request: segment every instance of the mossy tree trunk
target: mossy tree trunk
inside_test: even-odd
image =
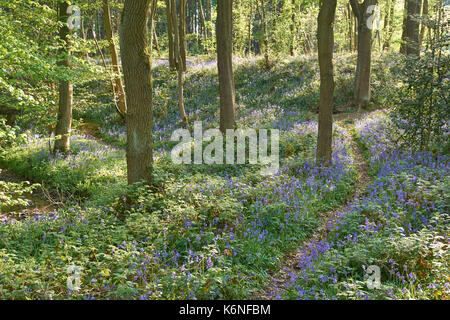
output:
[[[405,13],[403,23],[402,43],[401,45],[400,52],[404,54],[411,55],[409,54],[419,55],[420,51],[419,46],[419,22],[421,6],[421,0],[405,0]]]
[[[69,79],[61,79],[59,82],[59,104],[57,120],[57,124],[55,129],[56,141],[55,139],[54,152],[58,151],[64,153],[70,151],[70,137],[72,121],[73,89],[73,85]],[[67,24],[68,16],[67,11],[69,6],[68,2],[64,1],[58,3],[59,21],[64,24],[60,29],[60,38],[64,45],[59,51],[60,60],[59,60],[58,65],[67,68],[68,70],[71,68],[70,47],[70,31]]]
[[[126,116],[127,128],[127,161],[128,183],[133,184],[141,181],[147,184],[151,184],[152,180],[153,156],[152,126],[153,122],[152,113],[152,87],[151,58],[147,51],[148,49],[147,36],[147,16],[150,0],[125,0],[123,12],[123,20],[121,25],[120,42],[122,62],[125,84],[125,88],[128,111]]]
[[[333,24],[334,23],[337,0],[320,0],[320,9],[318,17],[318,54],[320,70],[320,89],[319,112],[319,122],[317,146],[316,162],[320,164],[328,165],[331,163],[332,153],[333,101],[334,87],[333,60],[334,36]]]
[[[114,82],[115,92],[117,93],[118,101],[118,111],[120,115],[124,118],[126,114],[127,110],[125,94],[122,81],[121,71],[119,65],[119,61],[116,46],[114,42],[113,33],[111,22],[111,16],[109,4],[108,0],[103,0],[103,11],[104,21],[105,27],[106,37],[109,43],[110,54],[111,58],[112,66],[114,73]]]
[[[350,0],[351,7],[357,19],[357,27],[358,31],[357,36],[357,62],[354,85],[354,101],[360,110],[368,104],[371,98],[370,86],[371,66],[372,42],[372,31],[368,25],[368,18],[372,15],[368,11],[368,7],[377,4],[377,0],[364,0],[361,4],[356,0]]]
[[[220,130],[225,133],[227,129],[233,129],[235,126],[235,92],[232,61],[232,27],[233,19],[232,12],[233,0],[223,0],[218,1],[217,10],[217,21],[216,26],[217,48],[219,81],[220,95]]]

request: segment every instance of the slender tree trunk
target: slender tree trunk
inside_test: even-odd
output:
[[[408,4],[408,0],[404,0],[403,16],[402,31],[402,37],[401,35],[402,42],[400,46],[400,50],[399,52],[403,54],[406,54],[406,28],[407,22],[406,24],[407,18],[407,12]]]
[[[186,127],[188,126],[188,120],[187,116],[185,112],[184,104],[183,75],[184,72],[182,55],[180,42],[181,42],[180,34],[182,29],[178,27],[181,22],[181,15],[179,21],[177,17],[176,6],[176,0],[170,0],[172,9],[171,20],[172,25],[175,31],[174,38],[174,49],[176,69],[177,69],[178,83],[179,107],[180,113],[183,123],[185,123]]]
[[[122,116],[118,103],[116,99],[116,91],[114,79],[114,76],[110,74],[110,68],[109,68],[104,55],[103,53],[96,37],[95,31],[96,30],[92,29],[92,36],[102,60],[105,71],[108,73],[110,82],[111,90],[112,93],[114,98],[114,105],[116,110],[118,114]]]
[[[106,37],[109,43],[112,66],[114,73],[115,92],[117,93],[118,97],[118,108],[119,114],[123,117],[125,117],[127,110],[124,88],[123,87],[121,73],[119,65],[119,61],[116,46],[114,42],[112,26],[111,25],[111,18],[110,9],[109,5],[108,0],[103,0],[103,12],[105,28],[106,33]]]
[[[387,39],[389,31],[390,15],[390,8],[392,4],[392,2],[391,0],[387,0],[385,7],[384,18],[384,24],[383,29],[384,33],[386,36]],[[384,42],[383,44],[383,49],[384,47]]]
[[[377,5],[377,0],[366,0],[362,3],[360,3],[356,0],[350,0],[350,3],[357,19],[358,27],[358,53],[354,87],[354,96],[355,104],[359,107],[359,111],[369,103],[371,97],[370,90],[371,61],[372,43],[372,33],[367,24],[367,20],[370,15],[367,11],[368,6]]]
[[[82,37],[84,41],[87,41],[87,30],[85,26],[85,18],[84,20],[82,16],[81,21],[81,31]],[[85,59],[88,60],[90,59],[89,54],[89,52],[84,53],[86,54]]]
[[[390,18],[386,19],[387,23],[387,35],[383,46],[383,50],[389,50],[390,48],[390,43],[392,39],[393,31],[394,17],[395,19],[394,13],[395,15],[395,0],[391,0],[390,2],[389,0],[389,17]]]
[[[296,24],[295,17],[295,0],[291,0],[291,11],[292,9],[291,16],[291,20],[290,29],[291,35],[290,50],[289,49],[291,57],[292,56],[294,56],[294,49],[296,38],[295,28]]]
[[[153,156],[152,125],[153,125],[152,110],[152,85],[151,58],[147,52],[148,46],[146,34],[147,34],[147,16],[150,0],[125,0],[123,12],[123,20],[121,26],[120,39],[122,63],[124,75],[126,95],[128,110],[126,118],[127,122],[127,159],[128,183],[131,184],[141,181],[147,184],[151,184],[152,180]]]
[[[183,71],[187,71],[186,54],[186,39],[185,41],[186,35],[186,1],[188,0],[179,0],[179,50],[180,52]],[[174,6],[175,10],[176,10],[176,5]]]
[[[251,44],[252,28],[253,10],[253,5],[250,1],[249,6],[250,4],[250,15],[248,21],[248,27],[247,44],[248,48],[247,55],[250,56],[252,52],[251,49]]]
[[[354,21],[354,25],[353,23],[354,28],[353,33],[353,37],[354,41],[353,45],[354,45],[353,51],[357,51],[358,45],[358,35],[357,37],[358,29],[358,18],[353,13]]]
[[[207,40],[208,36],[207,31],[206,20],[203,8],[202,1],[203,0],[198,0],[200,16],[201,17],[203,33],[204,41],[204,49],[205,47],[208,52]]]
[[[167,26],[168,39],[169,51],[169,65],[171,70],[175,70],[176,69],[175,64],[174,43],[174,30],[173,32],[174,27],[172,25],[171,13],[172,11],[171,4],[171,0],[166,0],[166,6]]]
[[[207,0],[206,3],[206,16],[208,24],[209,24],[208,29],[208,38],[212,39],[212,17],[213,15],[212,2],[211,0]]]
[[[152,28],[153,29],[152,34],[153,32],[153,38],[155,42],[155,45],[158,55],[159,58],[161,55],[159,43],[158,38],[154,24]]]
[[[158,0],[150,0],[150,3],[147,15],[150,23],[148,24],[150,25],[148,33],[151,35],[150,40],[150,47],[149,45],[150,51],[150,56],[152,56],[153,47],[153,43],[155,40],[155,45],[158,52],[158,56],[160,55],[159,46],[157,35],[155,31],[155,26],[154,19],[156,15],[157,7]]]
[[[348,49],[350,53],[353,49],[353,22],[354,20],[352,11],[349,3],[347,3],[346,12],[347,12],[348,30],[349,46]]]
[[[334,86],[333,63],[334,33],[333,27],[337,2],[337,0],[320,0],[320,9],[318,19],[318,52],[320,71],[320,90],[319,113],[319,121],[316,162],[322,164],[327,165],[331,164],[332,156],[332,138],[333,116],[333,102]]]
[[[423,41],[427,24],[428,14],[428,0],[423,0],[422,13],[421,18],[422,16],[420,32],[419,37],[419,53],[422,46]]]
[[[55,139],[54,152],[59,151],[64,153],[70,151],[70,137],[72,121],[73,88],[72,83],[68,80],[60,80],[59,85],[59,106],[57,122],[55,130],[56,140]],[[70,31],[66,23],[69,16],[68,16],[67,12],[69,4],[65,2],[59,2],[58,6],[59,12],[59,21],[64,24],[60,29],[60,39],[64,42],[64,47],[59,52],[61,59],[58,63],[59,66],[63,66],[69,69],[71,68],[70,49]]]
[[[220,129],[224,134],[227,129],[234,129],[235,125],[235,93],[233,72],[232,59],[232,52],[233,48],[232,37],[232,27],[233,19],[232,12],[233,0],[219,0],[217,6],[217,17],[216,30],[217,44],[218,66],[219,79],[220,97]]]
[[[260,6],[260,10],[262,23],[264,42],[264,55],[266,69],[270,67],[269,54],[269,42],[268,29],[266,11],[264,0],[259,1]]]

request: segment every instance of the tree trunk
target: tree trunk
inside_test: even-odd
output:
[[[59,151],[64,153],[70,151],[70,137],[72,121],[73,88],[72,83],[68,80],[59,80],[59,106],[57,122],[55,130],[56,140],[55,139],[54,152]],[[64,47],[59,50],[59,54],[62,58],[58,63],[59,66],[63,66],[67,68],[71,68],[70,49],[70,31],[66,23],[68,18],[67,10],[69,5],[68,2],[61,2],[58,4],[59,14],[59,21],[64,24],[60,29],[60,40],[64,43]]]
[[[174,39],[172,22],[171,15],[172,10],[171,7],[171,0],[166,0],[166,6],[167,26],[168,39],[169,51],[169,66],[171,70],[175,70],[176,69],[175,65],[174,44]]]
[[[290,50],[289,49],[291,57],[292,56],[294,56],[294,50],[296,38],[295,28],[296,24],[295,17],[295,0],[291,0],[291,11],[292,9],[291,16],[291,20],[290,29],[291,35]]]
[[[253,4],[251,3],[249,3],[250,7],[250,15],[248,21],[248,29],[247,40],[247,44],[248,48],[247,55],[250,56],[252,52],[251,49],[251,44],[252,28],[253,10]]]
[[[123,12],[123,20],[121,26],[120,39],[122,63],[125,82],[126,97],[128,110],[126,118],[127,122],[127,159],[128,183],[131,184],[141,181],[147,184],[151,184],[152,180],[153,154],[152,127],[152,89],[151,58],[147,53],[147,16],[150,0],[125,0]]]
[[[419,44],[419,22],[421,6],[421,0],[408,0],[408,13],[406,21],[406,54],[420,55]]]
[[[421,21],[421,25],[419,37],[419,53],[422,46],[423,41],[427,24],[428,14],[428,0],[423,0],[422,13],[421,17],[422,17]]]
[[[269,68],[270,64],[269,57],[269,44],[268,27],[267,23],[266,10],[264,0],[260,0],[260,10],[262,23],[264,42],[264,56],[265,64],[266,68]]]
[[[150,0],[150,3],[147,15],[150,22],[149,27],[150,30],[147,32],[151,35],[150,38],[150,47],[149,45],[150,51],[150,56],[152,56],[153,46],[153,41],[155,41],[155,45],[158,52],[158,57],[160,54],[159,45],[157,36],[155,31],[155,27],[154,20],[156,14],[158,1],[156,0]]]
[[[123,117],[125,117],[127,110],[125,95],[122,80],[119,64],[117,51],[115,43],[114,44],[113,33],[111,23],[111,18],[110,9],[109,5],[108,0],[103,0],[103,12],[106,35],[109,45],[112,64],[114,75],[115,91],[118,96],[118,107],[119,114]]]
[[[212,29],[211,31],[212,23],[212,12],[213,14],[212,4],[211,0],[207,0],[206,3],[206,16],[208,24],[209,24],[208,29],[208,38],[212,38]]]
[[[152,30],[153,35],[152,39],[154,39],[155,43],[156,51],[157,49],[158,57],[162,56],[161,55],[160,48],[158,38],[154,24],[152,27],[153,31]]]
[[[178,81],[179,108],[181,117],[184,124],[188,127],[188,120],[187,116],[185,112],[184,104],[183,79],[183,74],[185,69],[183,67],[183,62],[181,50],[181,39],[180,35],[181,31],[181,28],[179,28],[179,23],[181,23],[181,15],[179,21],[177,17],[176,6],[176,0],[168,0],[172,2],[171,3],[171,8],[173,9],[171,15],[171,22],[175,32],[174,36],[174,47],[175,63],[177,71]]]
[[[334,23],[337,0],[320,0],[320,9],[318,19],[318,54],[320,70],[320,90],[319,113],[319,122],[317,146],[316,163],[327,165],[331,164],[332,156],[332,137],[333,117],[332,113],[333,109],[334,79],[333,70],[333,60],[334,34],[333,25]]]
[[[111,90],[111,91],[113,95],[113,100],[115,108],[118,113],[118,114],[122,116],[122,114],[119,107],[118,102],[116,99],[116,90],[115,85],[114,76],[110,74],[110,68],[109,68],[104,55],[96,37],[95,31],[96,30],[92,29],[92,36],[95,43],[98,51],[101,57],[102,62],[106,72],[108,73],[110,82]],[[123,119],[125,116],[125,114],[123,114]]]
[[[217,6],[217,17],[216,30],[217,44],[218,66],[219,79],[220,97],[220,129],[224,134],[227,129],[234,129],[235,125],[235,95],[232,60],[232,27],[233,21],[232,10],[233,0],[219,0]]]
[[[353,12],[357,18],[358,32],[357,36],[358,42],[357,46],[358,51],[357,63],[354,86],[354,97],[355,103],[358,107],[359,111],[369,103],[371,97],[370,90],[371,59],[372,45],[372,32],[368,27],[367,20],[370,15],[367,11],[368,6],[377,5],[377,0],[366,0],[362,3],[360,3],[356,0],[350,0]]]
[[[408,55],[410,54],[419,55],[419,21],[421,4],[421,0],[405,0],[405,6],[406,14],[404,18],[403,23],[402,43],[400,52]]]
[[[180,52],[183,71],[187,71],[186,56],[186,46],[185,42],[186,34],[186,1],[188,0],[179,0],[179,50]],[[176,4],[174,8],[176,9]]]
[[[203,0],[198,0],[199,8],[202,23],[204,42],[204,49],[205,47],[208,52],[207,40],[208,36],[207,31],[206,20],[203,8],[202,1]]]
[[[353,49],[353,20],[354,20],[352,11],[349,3],[347,3],[346,12],[347,12],[348,28],[348,34],[349,46],[348,49],[350,53]]]
[[[387,35],[383,46],[383,50],[389,50],[390,48],[390,43],[392,38],[393,32],[393,27],[394,21],[395,15],[394,17],[395,11],[395,0],[391,0],[389,3],[389,17],[390,18],[386,19],[387,23]]]
[[[357,51],[358,45],[358,39],[357,35],[358,31],[358,20],[354,13],[353,15],[354,19],[353,27],[354,25],[353,36],[354,41],[353,44],[353,51]]]

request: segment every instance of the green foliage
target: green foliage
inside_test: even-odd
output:
[[[77,86],[93,80],[107,80],[104,69],[85,59],[86,52],[89,52],[89,44],[78,37],[75,32],[72,36],[72,54],[73,70],[68,70],[56,64],[59,58],[58,51],[61,45],[58,36],[59,25],[56,20],[57,15],[54,9],[41,1],[29,0],[24,1],[18,0],[1,0],[0,5],[0,101],[0,112],[3,106],[20,111],[22,123],[45,131],[48,125],[56,122],[57,100],[58,102],[57,90],[58,82],[62,79],[71,79],[75,85],[75,106],[87,98],[78,90]]]
[[[380,128],[372,125],[375,118],[368,116],[357,127],[357,140],[366,147],[371,165],[377,161],[381,161],[374,171],[374,180],[364,195],[352,202],[344,212],[338,214],[338,219],[324,239],[315,244],[314,250],[304,253],[300,260],[300,273],[291,276],[291,281],[284,294],[284,298],[319,299],[449,299],[449,263],[448,236],[450,231],[449,216],[449,193],[448,158],[435,159],[431,153],[417,153],[398,155],[398,145],[392,142],[386,146],[385,141],[394,138],[386,127],[392,125],[387,116],[379,117],[375,121],[387,122]],[[368,289],[366,268],[371,265],[377,266],[381,269],[380,288]],[[382,151],[381,146],[388,147]],[[378,141],[375,147],[373,141]]]
[[[400,74],[404,84],[398,91],[393,112],[391,113],[393,121],[401,133],[401,140],[409,146],[413,145],[419,150],[428,150],[432,148],[449,148],[448,141],[448,122],[450,111],[450,80],[447,78],[450,73],[450,55],[445,55],[438,57],[427,54],[421,57],[407,57]]]
[[[443,30],[448,29],[449,21],[444,15],[441,22],[423,22],[428,26],[431,39],[427,42],[427,49],[422,56],[406,56],[397,75],[402,83],[395,96],[393,110],[391,117],[400,133],[400,139],[408,146],[414,146],[416,150],[441,150],[445,153],[449,151],[450,145],[448,139],[449,132],[450,98],[450,57],[449,46],[450,35]]]
[[[29,205],[29,201],[26,196],[31,194],[38,185],[31,185],[27,181],[19,183],[0,181],[0,213],[4,211],[10,210],[14,208],[25,207]],[[0,172],[1,175],[1,169]]]
[[[16,127],[12,127],[6,124],[6,120],[5,119],[0,117],[0,154],[5,150],[14,146],[15,145],[19,144],[24,141],[26,137],[25,135],[18,132],[20,128]]]
[[[0,224],[0,297],[14,299],[228,299],[251,297],[268,282],[269,272],[279,268],[284,255],[305,241],[319,225],[322,214],[349,200],[355,187],[356,175],[348,133],[337,123],[333,131],[335,166],[327,169],[314,167],[317,132],[315,113],[319,97],[319,70],[316,57],[296,55],[316,52],[318,1],[235,1],[233,38],[238,127],[280,128],[281,173],[266,179],[258,173],[259,167],[246,165],[190,166],[172,164],[167,152],[174,144],[168,140],[173,130],[180,127],[176,76],[161,59],[153,62],[155,163],[153,186],[138,184],[127,186],[125,153],[126,129],[114,110],[108,72],[104,68],[97,48],[87,30],[96,29],[101,50],[107,52],[108,42],[102,38],[102,21],[96,22],[102,1],[80,1],[85,29],[71,35],[72,70],[57,66],[59,42],[54,1],[20,0],[0,0],[0,114],[3,108],[17,110],[19,127],[10,126],[0,118],[0,165],[32,181],[42,182],[51,192],[60,194],[63,202],[57,211],[40,216]],[[443,45],[439,55],[429,48],[424,56],[401,61],[396,54],[375,54],[382,49],[375,38],[371,81],[374,104],[386,107],[395,102],[393,118],[401,130],[390,128],[391,122],[383,122],[369,133],[373,140],[357,137],[370,159],[371,171],[375,176],[388,163],[403,170],[376,178],[374,186],[387,186],[369,190],[364,196],[381,195],[377,201],[360,200],[342,220],[338,230],[331,230],[326,236],[345,245],[330,250],[319,259],[310,261],[315,270],[302,270],[309,279],[291,279],[297,286],[287,290],[284,297],[299,298],[298,288],[311,290],[304,297],[311,298],[438,299],[448,299],[449,265],[448,235],[449,231],[449,181],[444,171],[426,167],[427,159],[412,165],[418,171],[413,174],[404,170],[409,164],[407,160],[375,162],[396,144],[379,132],[389,129],[412,145],[438,145],[432,159],[441,159],[448,134],[448,54]],[[210,127],[217,127],[219,110],[217,68],[214,60],[189,56],[184,89],[186,110],[190,120],[202,120]],[[350,28],[347,1],[339,1],[335,26],[335,107],[346,106],[352,97],[356,55],[348,52]],[[52,147],[54,137],[46,130],[56,122],[58,82],[63,79],[74,82],[74,126],[79,130],[93,124],[96,138],[74,131],[71,140],[72,150],[67,154],[53,154]],[[19,210],[26,205],[36,185],[0,181],[0,211]],[[189,54],[214,54],[214,36],[204,43],[195,3],[191,2],[191,23],[197,25],[186,38]],[[272,69],[267,70],[261,57],[241,58],[249,54],[263,52],[263,36],[260,6],[266,8]],[[381,32],[384,41],[393,31],[391,48],[396,49],[400,37],[402,2],[395,6],[392,29],[385,27]],[[368,292],[364,267],[372,264],[382,266],[382,289]],[[161,0],[155,24],[163,56],[167,54],[165,7]],[[67,289],[68,265],[82,266],[81,291],[74,292]],[[113,29],[118,31],[122,1],[111,1]],[[380,1],[384,13],[393,1]],[[336,282],[324,284],[329,275],[336,275]],[[397,204],[402,195],[403,190],[406,204]],[[363,241],[353,242],[355,235]]]
[[[75,200],[97,195],[100,200],[105,194],[99,187],[106,183],[123,181],[125,168],[124,152],[101,144],[80,134],[71,136],[72,150],[66,155],[52,152],[52,142],[55,137],[45,137],[28,132],[21,143],[16,143],[3,151],[0,147],[0,163],[24,177],[38,182],[42,182],[51,189],[59,191]],[[115,189],[110,187],[110,191]],[[1,136],[3,131],[0,130]]]

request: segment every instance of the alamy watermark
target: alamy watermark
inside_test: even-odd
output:
[[[67,269],[68,278],[67,279],[67,286],[70,290],[75,291],[79,291],[81,287],[81,274],[82,268],[78,266],[74,265],[70,265]]]
[[[77,30],[81,28],[81,11],[79,7],[75,5],[70,5],[68,8],[66,13],[70,15],[67,21],[67,23],[69,30]]]
[[[366,11],[368,15],[370,15],[367,19],[367,28],[371,30],[381,30],[381,18],[380,7],[377,5],[372,5],[368,6]]]
[[[193,139],[188,129],[179,129],[174,131],[171,137],[171,141],[181,141],[171,150],[171,159],[176,164],[206,164],[210,165],[217,164],[245,164],[248,150],[248,163],[252,165],[260,164],[262,167],[260,171],[261,175],[273,175],[277,173],[279,169],[279,129],[227,129],[225,135],[225,141],[222,132],[218,129],[209,129],[203,132],[201,120],[194,122],[194,134]],[[204,142],[209,143],[204,149],[203,146]],[[268,153],[270,145],[270,156]],[[224,141],[226,146],[224,151]]]
[[[366,280],[366,284],[369,290],[370,289],[380,289],[381,287],[381,271],[379,266],[375,265],[371,265],[367,267],[366,274],[368,277]]]

